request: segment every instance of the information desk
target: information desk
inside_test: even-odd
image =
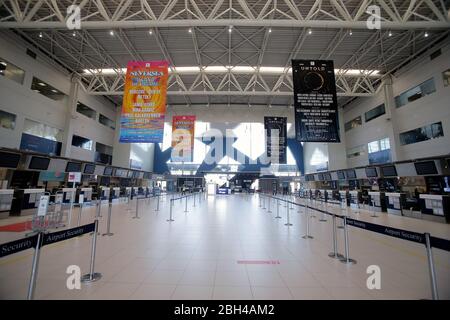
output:
[[[13,189],[0,189],[0,218],[6,218],[9,216],[11,209],[13,199],[14,191]]]
[[[385,194],[384,192],[373,191],[369,191],[368,193],[369,199],[369,210],[373,210],[376,212],[386,212],[387,208],[386,209]]]
[[[99,199],[100,199],[102,203],[108,203],[109,201],[110,196],[111,192],[110,187],[105,186],[101,186],[100,185],[98,195],[99,193]]]
[[[26,215],[30,215],[34,214],[39,205],[40,197],[45,194],[45,189],[18,189],[14,190],[12,206],[11,207],[11,215],[17,215],[21,216]]]
[[[362,195],[361,191],[355,190],[351,190],[353,191],[349,191],[349,197],[350,207],[354,209],[360,209],[360,205],[362,202]]]
[[[322,201],[327,202],[328,198],[328,195],[327,190],[319,189],[317,195],[318,193],[318,199]]]
[[[403,215],[403,210],[405,203],[406,197],[405,193],[385,193],[386,199],[387,212],[391,214],[402,215]]]
[[[450,223],[450,196],[444,195],[419,194],[421,208],[422,218],[425,219],[440,222]]]
[[[217,194],[231,194],[231,189],[227,187],[222,187],[217,189]]]

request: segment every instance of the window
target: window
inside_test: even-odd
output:
[[[5,111],[0,110],[0,126],[3,128],[7,129],[14,130],[16,121],[16,115]]]
[[[442,73],[443,77],[443,82],[445,87],[450,86],[450,69],[447,70]]]
[[[109,127],[114,130],[115,128],[115,122],[110,119],[107,117],[101,114],[100,114],[99,118],[99,122],[104,125],[108,127]]]
[[[25,73],[24,70],[23,70],[16,66],[1,58],[0,59],[0,76],[3,76],[18,83],[23,84],[24,77]]]
[[[435,86],[434,79],[432,78],[422,83],[417,86],[410,89],[396,97],[395,98],[396,107],[398,108],[403,106],[410,102],[417,100],[436,91]]]
[[[76,109],[78,113],[82,114],[92,119],[96,119],[96,111],[85,105],[79,102],[77,104],[77,109]]]
[[[432,139],[442,137],[444,136],[443,130],[441,122],[437,122],[429,125],[402,133],[400,133],[400,141],[401,145],[405,145],[412,144]]]
[[[369,164],[379,164],[391,162],[390,142],[389,138],[384,138],[379,140],[373,141],[368,143],[368,152]]]
[[[87,150],[92,150],[93,145],[93,141],[89,139],[77,135],[73,135],[72,140],[72,146],[78,147]]]
[[[25,119],[23,133],[43,138],[54,141],[62,142],[63,132],[63,131],[59,129],[50,126],[42,123],[27,119]]]
[[[391,149],[390,148],[390,143],[389,138],[383,138],[385,139],[378,140],[368,143],[368,154]]]
[[[48,84],[37,78],[33,77],[33,79],[31,89],[36,92],[41,94],[51,99],[56,101],[60,101],[64,99],[66,95],[52,86]]]
[[[100,163],[107,164],[112,164],[113,147],[97,142],[96,143],[95,161]]]
[[[360,156],[365,154],[365,149],[364,145],[360,145],[362,146],[359,146],[347,149],[347,158],[352,158]]]
[[[370,110],[365,113],[365,121],[368,122],[384,114],[385,114],[385,105],[383,104],[380,105]]]
[[[361,116],[358,116],[358,117],[346,123],[345,124],[345,130],[346,132],[352,129],[362,125],[362,120]]]

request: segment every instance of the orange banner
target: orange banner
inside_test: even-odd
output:
[[[189,162],[193,161],[194,136],[195,134],[195,124],[196,116],[173,116],[172,129],[172,149],[171,160],[175,162]]]
[[[121,120],[120,142],[127,143],[161,143],[163,140],[164,120],[166,111],[166,102],[168,75],[168,61],[130,61],[127,66]]]

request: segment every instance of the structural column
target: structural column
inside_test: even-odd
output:
[[[75,75],[72,75],[69,95],[67,98],[66,113],[65,118],[64,133],[63,137],[62,146],[61,156],[66,157],[70,157],[72,140],[73,130],[73,120],[75,117],[78,100],[79,82],[79,77]]]
[[[395,99],[393,91],[393,83],[392,76],[388,75],[383,78],[382,88],[384,97],[384,101],[387,121],[389,121],[387,134],[389,138],[390,142],[390,146],[392,161],[393,162],[402,160],[400,149],[400,141],[398,128],[396,118],[396,110]]]

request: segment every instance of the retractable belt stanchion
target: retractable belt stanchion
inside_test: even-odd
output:
[[[112,202],[110,199],[108,206],[108,210],[107,227],[107,231],[102,236],[108,235],[106,236],[111,236],[114,234],[110,232],[110,227],[112,211]]]
[[[174,200],[172,199],[170,199],[169,210],[169,219],[166,220],[169,222],[175,221],[174,220],[172,216],[173,212],[173,208]]]
[[[197,206],[196,205],[196,195],[194,192],[193,197],[193,207]]]
[[[187,210],[188,206],[188,196],[185,196],[185,211],[183,212],[188,212],[188,208]]]
[[[262,198],[260,193],[259,196],[259,207],[262,207]]]
[[[266,200],[265,195],[262,200],[263,201],[263,205],[262,209],[266,209]]]
[[[95,228],[93,234],[92,245],[91,249],[90,270],[89,274],[83,275],[81,279],[81,282],[86,283],[94,282],[98,280],[102,277],[101,273],[95,272],[94,269],[95,265],[96,247],[97,239],[98,225],[98,221],[96,218],[95,223]]]
[[[321,222],[327,222],[326,216],[324,212],[322,212],[322,215],[320,219],[318,220]],[[321,202],[321,209],[325,211],[327,211],[326,202]],[[325,209],[324,207],[325,205]]]
[[[343,258],[342,254],[340,254],[338,253],[337,240],[336,219],[336,215],[333,214],[332,217],[332,227],[333,245],[333,252],[329,253],[329,255],[328,256],[332,258],[337,258],[339,259]]]
[[[375,208],[372,198],[370,201],[371,203],[372,213],[371,217],[375,217],[373,218],[379,217],[376,215]]]
[[[307,239],[311,239],[314,237],[310,235],[310,225],[309,227],[310,220],[310,216],[309,212],[310,210],[308,205],[305,206],[306,222],[306,233],[302,238]]]
[[[435,270],[434,265],[433,256],[430,239],[430,235],[429,233],[425,233],[425,241],[427,256],[428,265],[430,277],[432,293],[432,299],[435,300],[439,300]]]
[[[160,196],[159,195],[155,196],[157,197],[157,202],[155,211],[159,211],[160,200]]]
[[[276,204],[277,208],[277,214],[275,218],[279,219],[282,218],[279,214],[279,209],[280,203],[279,205],[279,201],[277,198],[277,206]]]
[[[29,285],[27,298],[28,300],[32,300],[34,298],[34,294],[36,285],[37,276],[39,261],[40,255],[40,251],[42,244],[43,238],[43,234],[44,233],[40,232],[37,235],[37,241],[34,254],[33,256],[32,269]]]
[[[340,210],[343,215],[345,216],[347,212],[346,211],[346,204],[345,199],[343,200],[341,200]],[[342,225],[337,226],[338,229],[343,229],[344,227],[343,223]],[[346,212],[343,212],[344,211]]]
[[[133,219],[140,219],[139,214],[138,216],[139,210],[139,198],[140,197],[136,196],[136,208],[135,217],[134,215]]]
[[[341,262],[348,264],[356,264],[356,260],[350,258],[349,255],[349,247],[348,232],[347,217],[345,216],[343,217],[344,225],[344,242],[345,256],[340,259]]]
[[[96,203],[97,205],[96,210],[97,210],[96,214],[96,218],[102,217],[101,214],[101,199],[99,198]]]
[[[289,203],[287,203],[286,209],[287,207],[286,213],[287,217],[286,217],[287,219],[287,223],[286,221],[285,226],[292,226],[292,224],[290,222],[290,212]]]
[[[80,205],[80,208],[78,216],[77,225],[78,226],[80,226],[82,214],[83,207],[83,203],[82,202],[78,205]]]
[[[271,198],[269,195],[268,200],[268,213],[272,213],[271,208]]]

